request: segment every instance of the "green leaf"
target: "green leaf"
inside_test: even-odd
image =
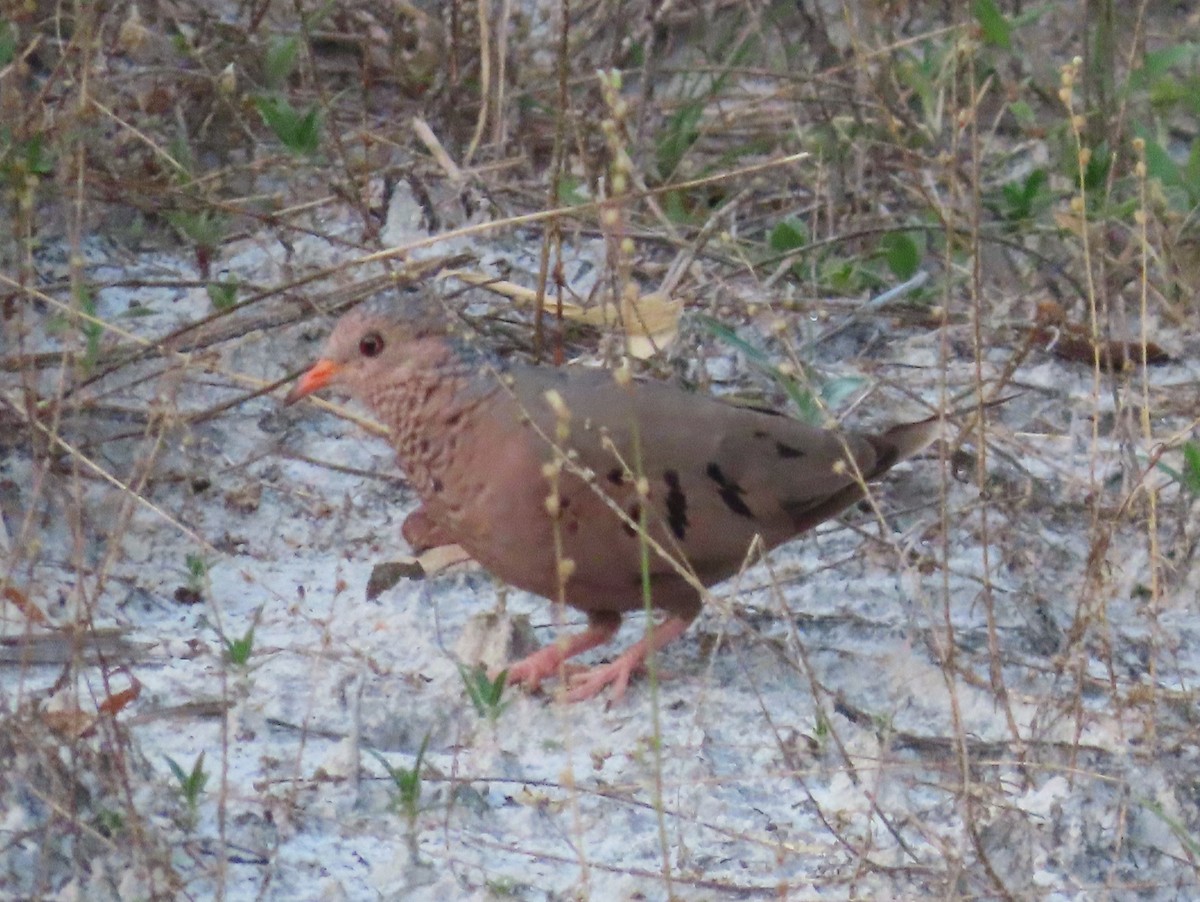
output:
[[[1107,180],[1112,161],[1112,155],[1107,145],[1102,145],[1093,149],[1084,170],[1084,188],[1089,191],[1098,191],[1103,188]]]
[[[328,19],[338,6],[338,0],[327,0],[322,6],[305,18],[305,27],[307,31],[317,31],[322,29]]]
[[[0,67],[7,66],[13,59],[15,55],[17,40],[16,28],[10,23],[6,21],[0,21]]]
[[[1200,444],[1190,441],[1183,444],[1184,466],[1182,476],[1185,487],[1193,494],[1200,494]]]
[[[1155,80],[1148,93],[1148,97],[1151,104],[1160,108],[1170,108],[1185,98],[1187,92],[1182,83],[1174,77],[1168,75]]]
[[[1181,178],[1178,166],[1164,148],[1151,136],[1142,129],[1135,127],[1134,131],[1145,141],[1145,157],[1148,177],[1159,180],[1165,187],[1181,186]]]
[[[294,108],[286,99],[274,96],[260,96],[255,98],[255,103],[263,120],[285,146],[294,153],[301,155],[311,155],[319,148],[319,113],[316,105],[303,113]]]
[[[576,206],[588,203],[589,199],[583,188],[583,181],[577,177],[565,173],[558,181],[556,188],[556,196],[560,205]]]
[[[671,177],[687,152],[699,137],[697,126],[703,114],[704,104],[700,99],[686,102],[668,121],[664,135],[659,141],[656,150],[657,168],[660,178],[665,180]]]
[[[1194,204],[1200,196],[1200,139],[1193,139],[1187,160],[1180,173],[1182,184]]]
[[[225,640],[225,658],[228,663],[237,666],[246,666],[253,652],[255,626],[251,625],[246,634],[242,638]]]
[[[1048,207],[1052,201],[1048,188],[1048,175],[1045,169],[1039,168],[1030,172],[1023,181],[1012,181],[1000,187],[1003,204],[999,205],[999,213],[1006,221],[1016,224],[1033,218]]]
[[[1159,50],[1148,52],[1144,55],[1142,66],[1130,73],[1130,83],[1136,87],[1144,87],[1168,74],[1172,68],[1187,65],[1192,57],[1196,54],[1200,46],[1194,43],[1182,43]]]
[[[180,232],[184,238],[199,247],[214,249],[223,239],[226,228],[225,218],[208,210],[195,213],[184,211],[173,211],[167,214],[167,221]]]
[[[506,684],[508,671],[504,670],[493,680],[489,678],[485,669],[481,666],[470,668],[460,664],[459,671],[469,698],[480,717],[485,717],[494,723],[508,706],[508,702],[501,701]]]
[[[972,11],[979,26],[983,38],[986,43],[1006,50],[1011,48],[1011,25],[993,0],[976,0],[972,5]]]
[[[823,404],[830,408],[838,408],[850,397],[860,392],[867,383],[866,379],[860,376],[847,376],[831,379],[823,384],[820,393]]]
[[[1030,128],[1036,126],[1037,122],[1037,118],[1030,104],[1025,101],[1018,100],[1009,104],[1009,110],[1020,126],[1024,128]]]
[[[906,232],[896,231],[886,234],[881,240],[880,245],[887,263],[893,274],[898,278],[904,280],[912,277],[917,271],[920,261],[920,255],[915,241]]]
[[[264,62],[264,77],[268,86],[272,88],[279,88],[284,84],[295,69],[299,46],[299,38],[295,36],[283,38],[276,37],[272,40],[267,50]]]
[[[216,311],[223,311],[232,308],[236,303],[238,283],[235,277],[223,281],[206,283],[206,291]]]
[[[808,232],[804,223],[791,217],[777,224],[771,231],[768,240],[769,247],[779,253],[784,253],[804,247],[808,242]]]

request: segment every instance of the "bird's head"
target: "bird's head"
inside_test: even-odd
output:
[[[337,388],[360,400],[366,400],[370,394],[369,388],[386,380],[402,380],[408,371],[437,364],[436,358],[445,355],[444,339],[446,332],[443,310],[434,298],[424,294],[399,299],[392,297],[365,303],[348,312],[338,321],[329,337],[317,362],[302,374],[286,398],[288,405],[326,387]]]

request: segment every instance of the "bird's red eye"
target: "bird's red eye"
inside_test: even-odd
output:
[[[381,335],[376,332],[370,332],[360,340],[359,349],[361,354],[366,357],[371,358],[378,356],[384,350],[384,341]]]

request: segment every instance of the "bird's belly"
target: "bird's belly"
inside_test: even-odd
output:
[[[468,514],[455,518],[458,528],[450,527],[464,549],[481,565],[499,579],[518,588],[554,600],[561,599],[579,610],[625,612],[645,607],[641,542],[616,514],[601,503],[589,506],[583,517],[573,515],[568,508],[555,522],[546,511],[543,495],[537,504],[513,505],[509,499],[495,497],[495,493],[481,487]],[[672,611],[698,608],[699,594],[684,578],[652,552],[649,558],[652,605]]]
[[[559,512],[553,519],[546,506],[552,487],[541,468],[546,455],[522,432],[460,457],[461,468],[444,474],[441,481],[447,489],[425,498],[429,513],[481,565],[499,579],[517,588],[588,611],[633,611],[644,607],[642,547],[636,532],[611,509],[609,501],[637,517],[636,495],[631,486],[613,487],[605,498],[597,493],[597,487],[565,471],[558,478]],[[698,609],[699,593],[669,565],[651,551],[650,558],[651,593],[654,606],[673,611]],[[659,529],[651,528],[659,542],[671,546]]]

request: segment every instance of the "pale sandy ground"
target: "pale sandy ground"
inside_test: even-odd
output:
[[[1193,687],[1199,665],[1194,574],[1176,572],[1155,621],[1137,587],[1147,581],[1146,540],[1135,529],[1115,532],[1101,588],[1086,583],[1090,373],[1042,355],[1018,374],[1029,391],[992,417],[994,488],[986,510],[995,619],[990,638],[980,579],[985,574],[978,489],[948,478],[949,569],[900,567],[896,549],[835,524],[790,546],[716,593],[720,601],[660,661],[667,676],[655,694],[643,679],[620,704],[559,705],[546,696],[515,696],[494,725],[478,716],[466,698],[452,649],[471,617],[497,604],[496,585],[476,569],[400,583],[373,602],[363,596],[372,565],[406,555],[398,527],[413,505],[384,442],[309,404],[282,410],[278,396],[254,399],[172,440],[147,496],[212,547],[207,550],[156,511],[136,508],[101,593],[91,601],[96,625],[121,629],[141,695],[119,718],[127,730],[133,783],[123,805],[137,809],[168,853],[184,899],[538,899],[963,898],[994,894],[980,855],[1019,899],[1186,898],[1200,892],[1194,867],[1198,780]],[[19,899],[40,868],[63,899],[139,898],[153,885],[122,842],[99,844],[92,873],[77,874],[37,852],[44,803],[15,758],[0,803],[0,838],[31,828],[28,839],[0,842],[0,896]],[[158,392],[168,407],[198,408],[230,395],[230,371],[269,381],[313,358],[329,323],[317,320],[221,347],[219,365],[140,383],[122,375],[108,400],[137,407]],[[84,479],[88,578],[77,580],[64,489],[42,493],[44,549],[26,581],[53,619],[72,619],[76,585],[93,585],[121,494],[94,479]],[[914,556],[939,553],[937,455],[904,465],[879,493],[892,542]],[[916,395],[937,399],[937,332],[891,332],[886,322],[869,354],[876,378],[904,375]],[[156,314],[120,322],[142,336],[161,334],[208,309],[203,290],[102,292],[99,315],[117,318],[135,300]],[[93,275],[195,277],[187,256],[158,253],[129,258],[98,239],[87,247]],[[412,823],[391,808],[390,782],[369,747],[400,768],[429,736],[420,812]],[[8,712],[46,695],[60,667],[3,666],[0,693]],[[264,237],[224,249],[220,266],[270,283],[284,251]],[[209,778],[194,827],[186,827],[166,756],[187,767],[204,751]],[[4,450],[7,528],[30,495],[30,457],[20,444]],[[848,337],[817,350],[817,366],[829,376],[860,373],[854,352],[877,327],[856,326]],[[681,357],[745,379],[744,360],[686,329]],[[522,282],[536,269],[534,244],[470,244],[483,261],[508,259]],[[178,604],[188,554],[202,554],[211,566],[202,605]],[[850,418],[875,425],[923,412],[879,393]],[[1055,668],[1077,609],[1096,606],[1103,622]],[[542,600],[510,592],[506,610],[530,616],[544,642],[554,615]],[[1154,370],[1155,391],[1194,391],[1197,373],[1191,362]],[[223,664],[221,635],[240,638],[254,624],[254,653],[246,669]],[[420,236],[402,191],[389,214],[390,244]],[[936,655],[952,622],[965,678],[948,681]],[[291,265],[318,266],[342,253],[314,238],[298,245]],[[139,442],[105,444],[105,465],[122,474]],[[1168,487],[1162,516],[1190,524],[1190,502]],[[999,649],[1006,700],[990,685],[988,641]],[[19,636],[27,626],[10,608],[0,622],[0,636]],[[103,696],[98,667],[84,667],[81,687]],[[601,259],[598,244],[573,244],[574,262]],[[1099,472],[1116,472],[1116,449],[1100,447]],[[293,453],[372,474],[358,475],[293,459]],[[767,347],[760,319],[738,330]],[[861,511],[850,518],[875,537],[880,525]],[[975,761],[965,790],[959,742]],[[107,424],[63,428],[78,440]],[[964,385],[970,367],[952,363],[951,380]],[[631,642],[641,623],[635,617],[620,639]]]

